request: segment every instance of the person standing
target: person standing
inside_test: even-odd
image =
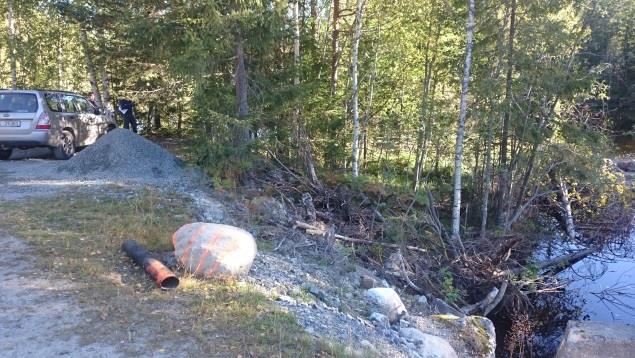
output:
[[[130,129],[132,126],[132,131],[137,134],[137,122],[136,118],[134,114],[134,104],[132,101],[125,99],[119,99],[118,102],[118,106],[117,110],[123,119],[125,129]]]
[[[92,104],[94,108],[99,108],[96,103],[95,98],[95,94],[92,92],[91,92],[86,96],[88,101]]]

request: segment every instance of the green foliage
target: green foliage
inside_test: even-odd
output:
[[[452,271],[447,267],[442,267],[439,271],[439,275],[441,282],[441,291],[444,296],[445,301],[451,304],[457,301],[461,298],[461,291],[454,286],[454,277]]]
[[[88,33],[88,55],[96,65],[98,81],[107,77],[113,100],[126,97],[136,102],[142,131],[184,136],[192,145],[192,157],[223,186],[235,186],[245,172],[253,169],[259,155],[269,150],[290,167],[303,168],[305,159],[300,148],[309,146],[319,173],[327,181],[350,171],[352,133],[349,73],[351,62],[351,20],[345,9],[340,19],[339,46],[333,49],[332,8],[320,3],[313,13],[310,1],[300,1],[300,54],[296,68],[294,56],[294,34],[288,1],[242,1],[208,0],[158,2],[154,1],[32,0],[14,1],[18,86],[59,88],[87,93],[90,89],[84,55],[79,44],[80,27]],[[510,2],[486,0],[477,5],[473,70],[463,164],[463,197],[470,208],[479,207],[484,191],[487,132],[492,132],[491,210],[500,213],[499,198],[509,196],[512,209],[525,203],[536,186],[539,192],[550,190],[544,174],[557,163],[557,172],[568,182],[602,186],[599,173],[611,145],[606,129],[611,126],[625,128],[632,125],[633,90],[634,6],[621,0],[517,2],[513,51],[509,53]],[[391,2],[368,0],[365,9],[359,59],[362,178],[344,181],[354,189],[363,190],[374,182],[412,192],[417,159],[422,160],[421,183],[434,191],[443,207],[453,189],[455,131],[464,51],[465,3],[439,1]],[[249,114],[237,121],[237,43],[243,46],[247,80]],[[8,31],[4,23],[0,36],[1,86],[9,86]],[[477,210],[471,210],[467,226],[476,226]],[[336,83],[330,83],[335,59],[339,76]],[[508,118],[509,134],[503,137],[502,118]],[[506,163],[502,163],[503,139],[508,142]],[[508,174],[513,185],[502,185]]]

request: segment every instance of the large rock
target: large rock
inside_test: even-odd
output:
[[[365,295],[369,301],[373,304],[378,312],[383,314],[388,317],[389,321],[392,323],[398,322],[401,317],[407,313],[406,309],[398,294],[391,288],[377,287],[368,290]]]
[[[626,172],[635,172],[635,159],[631,158],[622,158],[620,159],[615,159],[614,161],[617,166],[617,167]]]
[[[444,301],[438,298],[433,298],[432,303],[430,305],[433,311],[443,315],[453,315],[457,317],[462,317],[466,316],[464,313],[453,307]]]
[[[496,347],[496,334],[494,324],[488,318],[480,316],[471,316],[459,317],[449,314],[443,315],[435,315],[431,316],[435,321],[449,327],[453,327],[455,334],[470,345],[473,352],[476,356],[484,358],[494,358]]]
[[[426,358],[459,358],[456,352],[452,347],[447,340],[436,336],[424,333],[415,328],[401,328],[399,333],[405,340],[416,345],[417,349],[416,353],[421,357]]]
[[[173,244],[175,248],[175,255],[180,264],[197,276],[208,278],[223,278],[239,276],[249,272],[257,251],[255,239],[246,231],[239,228],[227,225],[206,223],[191,223],[183,226],[173,234]]]
[[[263,196],[259,196],[252,199],[249,204],[249,207],[252,217],[259,221],[271,224],[284,224],[288,222],[290,218],[283,204],[274,198]]]
[[[631,358],[635,356],[635,327],[631,325],[600,322],[584,321],[569,321],[563,339],[555,358],[589,358],[593,357],[614,358]]]

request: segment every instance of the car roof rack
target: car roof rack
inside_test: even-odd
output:
[[[31,90],[35,91],[50,92],[66,93],[78,95],[78,93],[76,92],[62,90],[46,89],[36,88]]]
[[[24,89],[16,89],[0,88],[0,91],[32,91],[51,92],[66,93],[71,94],[78,95],[82,95],[76,92],[63,90],[45,89],[40,88]]]

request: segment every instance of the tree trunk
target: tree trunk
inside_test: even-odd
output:
[[[90,53],[87,34],[86,29],[82,28],[80,30],[80,40],[81,44],[84,54],[85,62],[87,70],[92,91],[95,97],[95,103],[99,108],[103,109],[103,104],[101,94],[98,87],[96,73],[94,64]]]
[[[360,130],[359,115],[359,95],[358,72],[358,60],[359,44],[361,36],[362,26],[362,16],[365,0],[357,0],[356,9],[352,55],[351,71],[352,89],[353,95],[352,95],[353,129],[352,158],[352,173],[353,177],[359,177],[359,134]]]
[[[463,250],[460,237],[460,220],[461,198],[461,180],[463,149],[463,143],[465,131],[465,125],[467,114],[470,75],[472,58],[474,23],[475,7],[474,0],[468,0],[468,16],[466,26],[466,51],[460,103],[460,110],[456,137],[455,154],[455,163],[452,216],[452,224],[451,241],[454,254],[458,255],[459,249]]]
[[[242,43],[242,39],[238,35],[236,42],[236,64],[235,83],[237,106],[237,117],[242,120],[246,118],[249,114],[248,95],[248,84],[245,63],[245,57]],[[250,141],[249,127],[245,124],[241,123],[236,134],[236,137],[238,144],[244,144]]]
[[[502,170],[502,175],[499,190],[497,214],[497,220],[498,224],[502,223],[503,219],[506,215],[505,204],[509,198],[511,168],[508,165],[508,144],[509,132],[512,108],[512,86],[514,41],[516,26],[516,0],[511,0],[510,11],[510,23],[508,44],[507,57],[507,72],[506,77],[505,100],[506,110],[503,121],[503,129],[500,146],[500,154]]]
[[[110,80],[106,71],[105,66],[102,66],[101,69],[100,74],[102,87],[103,99],[103,104],[105,108],[111,108],[110,84]]]
[[[158,107],[155,106],[155,109],[153,115],[153,119],[154,129],[156,130],[160,130],[162,127],[161,117],[159,112]]]
[[[312,33],[313,37],[317,40],[318,34],[318,23],[319,19],[318,17],[317,0],[310,0],[310,15],[312,19],[311,28]]]
[[[340,56],[339,33],[339,26],[340,4],[339,0],[333,0],[333,20],[332,43],[332,50],[331,73],[331,95],[335,94],[337,87],[338,75],[338,71]]]
[[[57,84],[58,88],[62,89],[65,88],[64,75],[63,51],[62,43],[62,39],[63,33],[61,29],[57,34],[56,45],[56,54],[58,78]],[[62,22],[58,19],[58,28],[61,27]]]
[[[483,194],[481,212],[480,240],[484,240],[486,235],[488,214],[489,197],[491,184],[492,166],[492,153],[493,131],[493,123],[492,114],[489,113],[487,123],[487,132],[485,154],[485,164],[483,176]]]
[[[569,194],[568,187],[564,181],[559,177],[558,184],[560,191],[560,195],[561,202],[565,223],[565,227],[568,238],[572,241],[576,239],[578,235],[576,231],[572,213],[571,202]]]
[[[183,118],[183,109],[181,103],[179,103],[178,106],[178,110],[177,127],[177,131],[179,136],[181,135]]]
[[[432,65],[428,57],[429,41],[426,47],[424,75],[421,106],[421,115],[417,139],[414,185],[414,192],[418,191],[420,184],[420,178],[423,164],[424,150],[424,139],[426,135],[425,131],[429,130],[426,126],[427,112],[431,75],[431,69]]]
[[[10,67],[11,83],[11,87],[13,90],[17,89],[17,67],[16,62],[15,39],[15,33],[13,0],[7,0],[7,14],[8,36],[8,44]]]
[[[490,113],[488,113],[485,161],[483,172],[483,182],[481,214],[480,240],[484,240],[486,236],[489,212],[489,202],[492,184],[493,168],[493,157],[492,153],[493,149],[494,131],[494,113],[496,106],[493,98],[490,98]],[[504,57],[504,38],[508,15],[505,14],[503,22],[499,28],[497,43],[497,51],[498,53],[494,67],[490,76],[493,82],[498,80],[500,73],[501,64]]]
[[[304,162],[305,169],[310,181],[315,184],[319,182],[316,171],[311,145],[306,128],[300,117],[300,109],[297,104],[293,111],[293,121],[296,132],[296,136],[298,148],[298,153]],[[297,0],[291,4],[292,9],[294,36],[294,42],[293,46],[294,52],[294,86],[300,86],[300,33],[299,10],[299,5]]]
[[[376,71],[378,55],[378,51],[375,49],[375,53],[371,73],[367,103],[362,124],[361,133],[360,132],[361,138],[360,142],[362,146],[362,157],[363,167],[366,168],[367,151],[368,147],[367,144],[368,126],[369,124],[373,106],[374,92],[374,86],[376,79]]]

